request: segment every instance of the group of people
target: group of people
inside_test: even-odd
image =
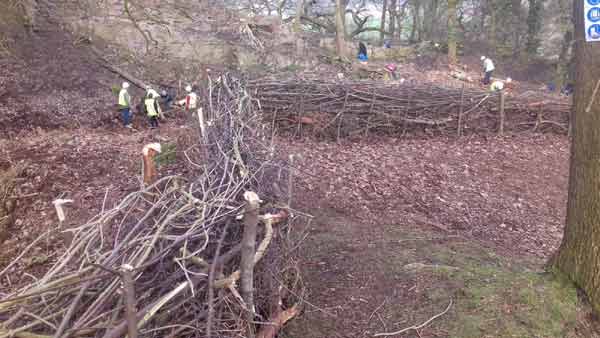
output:
[[[509,76],[505,81],[497,80],[492,81],[492,74],[495,70],[495,66],[493,62],[490,58],[485,56],[481,56],[481,60],[483,64],[483,70],[484,76],[482,81],[484,85],[489,85],[490,91],[501,91],[508,85],[513,81]]]
[[[148,118],[151,129],[159,128],[159,119],[164,118],[163,109],[169,110],[174,100],[173,96],[168,93],[164,88],[160,94],[148,84],[145,88],[145,94],[138,108],[141,113],[145,113]],[[129,93],[130,84],[127,82],[123,82],[118,97],[118,103],[123,125],[127,128],[132,128],[131,122],[133,113],[132,108],[133,106],[131,96]],[[186,111],[191,111],[196,110],[198,98],[191,85],[185,87],[186,93],[186,97],[182,100],[175,103],[184,107]]]

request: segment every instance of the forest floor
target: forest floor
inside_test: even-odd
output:
[[[422,323],[449,307],[448,311],[420,330],[411,330],[396,337],[595,337],[598,325],[585,302],[571,285],[544,272],[544,263],[560,243],[565,212],[568,166],[568,138],[558,135],[523,134],[501,138],[480,136],[418,139],[385,137],[338,143],[280,138],[276,140],[281,152],[296,154],[295,207],[315,216],[301,250],[301,267],[310,291],[302,316],[291,322],[281,337],[371,337],[376,333],[394,331]],[[1,231],[0,271],[43,231],[51,230],[54,236],[35,246],[25,265],[16,266],[0,282],[0,293],[39,274],[54,261],[70,238],[65,230],[82,223],[139,187],[141,148],[149,141],[173,145],[175,157],[159,168],[160,176],[187,171],[184,152],[192,142],[187,136],[186,119],[181,112],[170,115],[158,132],[149,130],[145,119],[137,115],[133,132],[120,126],[109,87],[122,81],[89,62],[66,41],[44,38],[45,43],[64,47],[48,49],[43,43],[38,49],[57,51],[52,63],[1,64],[0,71],[0,174],[10,168],[18,168],[11,197],[17,201],[13,222]],[[67,221],[58,226],[52,200],[65,197],[76,201],[67,207]]]
[[[568,169],[568,141],[566,137],[554,135],[524,135],[502,138],[425,139],[417,140],[380,139],[362,143],[285,142],[288,150],[301,155],[298,196],[304,208],[314,213],[315,221],[302,248],[303,270],[311,293],[304,317],[291,324],[285,337],[371,337],[376,333],[397,331],[426,321],[452,304],[448,312],[420,330],[410,330],[396,337],[445,337],[466,338],[497,337],[597,337],[598,325],[588,307],[570,284],[545,271],[544,264],[560,243],[565,212]]]

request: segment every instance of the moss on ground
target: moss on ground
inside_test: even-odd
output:
[[[313,269],[306,273],[310,285],[314,286],[312,301],[318,304],[320,299],[327,298],[327,304],[332,306],[338,301],[340,310],[349,319],[347,324],[342,316],[335,319],[343,323],[332,323],[332,318],[311,313],[292,322],[283,337],[327,337],[340,327],[359,325],[366,334],[382,331],[380,321],[372,319],[372,308],[386,299],[386,303],[378,312],[382,321],[393,322],[396,329],[419,324],[445,309],[451,298],[454,304],[449,312],[434,321],[420,334],[424,337],[480,338],[528,337],[547,338],[579,337],[574,331],[582,312],[576,289],[565,280],[543,271],[541,267],[523,257],[505,257],[464,238],[440,238],[439,234],[407,231],[397,227],[389,227],[376,238],[365,243],[353,239],[353,244],[359,253],[343,259],[348,242],[341,231],[319,232],[306,246],[307,256],[319,259],[329,257],[328,266],[336,266],[325,275]],[[346,274],[372,276],[371,282],[355,281],[361,287],[341,281]],[[369,301],[369,309],[360,310],[341,298],[352,299],[353,295]],[[329,288],[340,288],[341,284],[348,293],[341,297],[328,296]]]

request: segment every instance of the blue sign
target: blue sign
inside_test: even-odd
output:
[[[577,0],[584,2],[584,8],[585,32],[585,40],[588,42],[600,42],[600,0]]]
[[[588,33],[588,37],[592,39],[600,39],[600,24],[594,24],[589,27],[587,33]]]
[[[600,21],[600,7],[593,7],[588,11],[587,16],[588,20],[592,22],[596,22]]]

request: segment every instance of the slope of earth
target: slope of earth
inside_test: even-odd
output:
[[[487,139],[482,138],[411,140],[377,140],[368,144],[354,143],[333,144],[309,141],[300,144],[283,141],[289,151],[298,154],[296,158],[299,207],[312,211],[317,218],[302,249],[303,267],[311,292],[304,317],[291,325],[285,337],[372,337],[374,333],[394,331],[424,322],[454,302],[446,314],[421,331],[410,330],[396,337],[448,337],[465,338],[498,337],[596,337],[597,323],[591,319],[589,307],[578,299],[575,289],[543,272],[543,264],[560,242],[565,211],[568,164],[568,139],[546,134]]]
[[[6,136],[10,137],[20,130],[31,130],[39,127],[43,129],[65,127],[93,126],[108,125],[117,113],[114,107],[115,98],[110,89],[112,84],[119,84],[119,80],[99,65],[87,50],[87,46],[77,46],[69,35],[62,32],[47,30],[22,38],[22,43],[16,48],[11,50],[12,54],[8,57],[0,58],[0,131]]]

